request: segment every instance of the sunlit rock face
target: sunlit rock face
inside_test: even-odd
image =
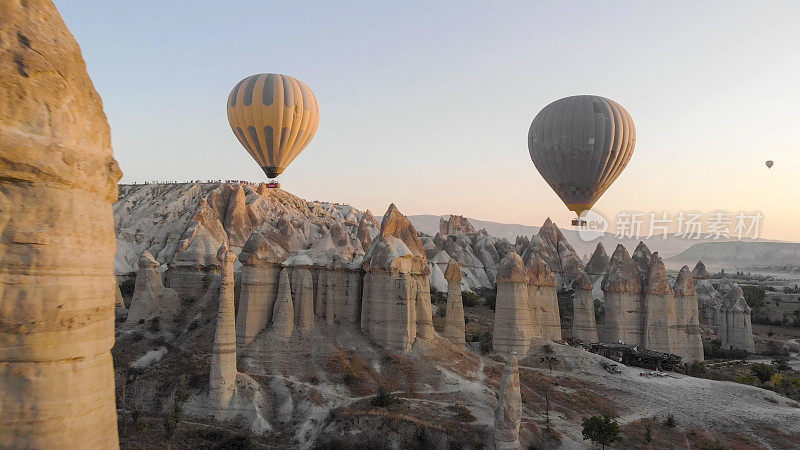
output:
[[[527,265],[528,287],[528,305],[533,323],[534,336],[540,336],[557,342],[562,339],[559,307],[556,290],[557,282],[554,276],[545,262],[540,256],[536,255]]]
[[[448,284],[448,290],[446,312],[446,322],[443,336],[456,344],[461,345],[465,345],[465,325],[463,304],[461,290],[461,271],[458,264],[455,260],[451,260],[448,265],[446,270],[444,276]]]
[[[219,293],[219,306],[216,321],[215,335],[212,354],[209,383],[209,405],[212,411],[220,411],[228,408],[235,393],[237,373],[236,360],[236,342],[234,292],[234,276],[233,265],[237,255],[231,251],[225,242],[218,250],[217,257],[220,262],[221,283]]]
[[[366,273],[363,284],[361,319],[361,328],[378,344],[386,348],[402,350],[409,349],[418,338],[428,339],[433,337],[432,312],[430,297],[429,270],[424,247],[410,221],[392,204],[384,215],[380,233],[373,240],[364,258],[363,268]]]
[[[439,226],[439,232],[444,235],[450,235],[474,233],[476,232],[469,220],[459,215],[452,215],[446,220],[440,217]]]
[[[89,79],[78,44],[68,30],[52,2],[44,0],[0,1],[0,134],[0,324],[0,445],[11,448],[118,448],[113,368],[110,350],[114,343],[115,281],[113,267],[115,244],[112,208],[121,172],[112,156],[109,128],[100,98]]]
[[[497,277],[497,292],[493,336],[493,349],[500,353],[510,354],[514,352],[525,356],[530,348],[530,341],[533,336],[533,322],[528,304],[528,277],[521,257],[515,253],[511,253],[502,260]]]

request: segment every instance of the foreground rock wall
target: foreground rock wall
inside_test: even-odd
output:
[[[114,343],[115,278],[113,271],[115,244],[111,204],[116,200],[116,184],[122,174],[112,156],[109,129],[100,98],[90,81],[78,46],[51,1],[44,0],[0,1],[0,136],[0,326],[0,445],[11,448],[118,448],[113,368],[110,350]]]

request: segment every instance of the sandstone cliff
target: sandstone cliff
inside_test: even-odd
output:
[[[118,441],[111,348],[114,343],[115,287],[113,264],[115,246],[112,209],[121,172],[112,155],[110,133],[102,103],[86,71],[80,48],[50,0],[0,1],[0,161],[0,445],[11,448],[117,448]]]

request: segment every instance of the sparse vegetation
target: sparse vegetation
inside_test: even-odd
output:
[[[389,389],[382,385],[380,385],[376,394],[371,401],[371,403],[373,406],[386,408],[394,404],[400,403],[400,399],[389,390]]]
[[[665,420],[664,422],[664,426],[668,428],[675,428],[677,424],[673,414],[669,414]]]
[[[776,370],[773,366],[761,363],[755,363],[750,366],[750,370],[752,373],[760,382],[765,383],[770,380],[773,375],[775,374]]]

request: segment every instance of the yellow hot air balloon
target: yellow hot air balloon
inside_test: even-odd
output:
[[[636,134],[633,122],[627,111],[614,101],[599,96],[579,95],[556,100],[538,113],[530,126],[528,144],[530,156],[536,168],[569,209],[580,216],[582,212],[589,210],[620,174],[632,157],[636,139]],[[572,223],[580,225],[580,220]]]
[[[317,129],[319,121],[319,109],[316,97],[305,83],[290,76],[279,74],[265,73],[250,76],[238,82],[229,95],[227,105],[227,115],[232,130],[240,142],[269,178],[274,178],[281,174],[292,161],[302,152],[312,139]]]

